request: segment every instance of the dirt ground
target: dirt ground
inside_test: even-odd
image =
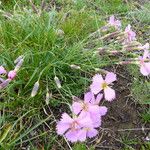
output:
[[[137,150],[140,150],[142,145],[145,140],[145,138],[148,134],[149,130],[144,130],[144,128],[150,128],[150,124],[146,124],[142,123],[142,119],[139,115],[140,112],[143,112],[143,107],[142,109],[141,105],[135,103],[132,98],[130,94],[130,84],[131,86],[130,76],[126,68],[123,68],[119,66],[115,68],[114,72],[119,72],[117,76],[118,78],[117,82],[115,83],[113,87],[116,91],[117,97],[114,101],[110,103],[106,102],[105,101],[103,105],[108,107],[108,111],[107,115],[103,118],[102,128],[100,131],[99,136],[96,140],[96,148],[101,150],[105,149],[110,150],[121,150],[126,146],[131,144],[131,146]]]

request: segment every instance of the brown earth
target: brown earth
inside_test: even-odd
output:
[[[143,108],[133,100],[130,94],[131,77],[130,76],[126,68],[123,68],[119,66],[116,66],[113,71],[117,73],[118,80],[117,81],[113,86],[116,91],[117,97],[112,103],[104,102],[103,106],[104,105],[108,107],[108,111],[107,115],[103,118],[102,129],[100,129],[99,137],[91,143],[90,141],[90,145],[95,143],[96,141],[96,149],[105,150],[122,150],[125,146],[128,147],[127,145],[129,145],[136,150],[140,150],[141,146],[144,142],[146,137],[150,131],[143,128],[150,128],[150,124],[144,124],[140,116],[140,113],[143,112],[144,108]],[[147,106],[142,106],[145,107]]]

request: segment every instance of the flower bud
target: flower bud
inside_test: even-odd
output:
[[[8,79],[13,80],[16,76],[17,74],[15,70],[10,70],[12,71],[9,71],[8,75]]]
[[[81,69],[81,67],[73,64],[69,66],[73,69]]]
[[[54,78],[56,84],[59,89],[61,88],[61,84],[59,79],[56,75]]]
[[[31,97],[33,97],[37,94],[39,87],[39,81],[37,81],[34,85],[31,93]]]
[[[7,72],[3,66],[0,66],[0,75],[3,74],[7,74]]]

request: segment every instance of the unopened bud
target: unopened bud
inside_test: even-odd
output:
[[[13,80],[16,76],[17,74],[15,70],[11,70],[8,74],[8,78],[11,80]]]
[[[45,98],[46,105],[48,105],[50,100],[52,97],[52,93],[49,93],[47,90],[46,96],[46,100]]]
[[[17,72],[19,70],[23,63],[24,59],[20,59],[18,63],[16,65],[14,70]]]
[[[72,68],[75,69],[81,69],[81,67],[73,64],[69,66]]]
[[[61,83],[58,77],[56,75],[54,78],[56,84],[59,89],[61,88]]]
[[[37,94],[39,87],[39,81],[37,81],[34,85],[31,93],[31,97],[33,97]]]

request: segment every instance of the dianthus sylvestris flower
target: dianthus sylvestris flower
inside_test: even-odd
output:
[[[116,81],[116,74],[115,74],[111,72],[107,73],[106,76],[105,81],[103,78],[101,74],[97,74],[93,77],[93,81],[90,87],[92,92],[92,93],[97,94],[103,90],[104,90],[104,97],[107,101],[111,101],[116,98],[115,91],[111,88],[109,87],[109,83],[110,84],[115,81]]]
[[[125,43],[130,43],[131,41],[136,40],[135,36],[136,38],[136,33],[131,30],[131,25],[129,24],[125,29],[125,34],[126,36]]]
[[[97,98],[94,97],[94,94],[90,93],[92,92],[88,92],[84,94],[84,101],[82,100],[76,101],[78,102],[73,102],[72,107],[72,111],[77,115],[79,114],[84,117],[85,116],[89,115],[89,116],[93,122],[94,127],[99,127],[101,124],[101,116],[104,116],[106,114],[107,110],[108,109],[104,106],[100,106],[98,105],[100,101],[102,98],[102,94],[98,94]]]
[[[111,26],[113,26],[117,29],[121,27],[121,22],[120,21],[115,19],[114,15],[112,15],[109,19],[108,25],[109,24]]]
[[[56,127],[57,131],[57,134],[62,135],[64,135],[67,139],[68,140],[72,142],[83,141],[87,138],[85,137],[92,137],[96,135],[98,133],[96,129],[94,129],[93,124],[90,118],[88,117],[84,117],[84,118],[79,115],[78,117],[71,118],[67,113],[63,113],[62,115],[62,119],[58,122]]]

